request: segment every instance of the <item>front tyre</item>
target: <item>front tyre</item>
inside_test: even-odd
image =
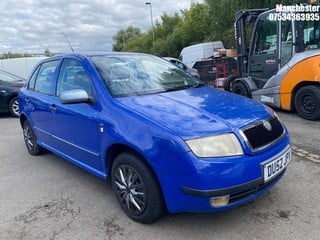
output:
[[[28,152],[32,155],[38,155],[42,154],[45,150],[40,146],[37,144],[37,140],[31,127],[28,121],[26,119],[23,124],[23,133],[24,139]]]
[[[295,107],[298,114],[300,116],[305,119],[310,120],[316,120],[320,119],[320,87],[318,86],[311,85],[303,87],[302,88],[298,90],[295,96]]]
[[[241,95],[246,97],[251,98],[251,90],[248,88],[246,84],[240,81],[236,81],[238,82],[233,82],[232,87],[232,92],[237,93],[235,94]]]
[[[159,185],[153,173],[147,165],[145,164],[143,159],[134,154],[129,152],[125,152],[117,156],[112,166],[111,179],[113,191],[115,192],[117,199],[125,213],[132,219],[137,222],[144,223],[151,223],[161,216],[164,210],[164,203]]]

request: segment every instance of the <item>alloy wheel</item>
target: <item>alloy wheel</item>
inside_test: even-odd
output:
[[[135,215],[139,215],[143,213],[145,209],[147,204],[146,193],[145,185],[141,177],[137,171],[132,167],[128,165],[124,164],[118,166],[115,173],[115,177],[114,182],[116,189],[116,193],[119,199],[121,204],[130,214]]]
[[[34,148],[34,139],[32,131],[29,126],[25,126],[23,130],[24,140],[28,149],[31,150]]]

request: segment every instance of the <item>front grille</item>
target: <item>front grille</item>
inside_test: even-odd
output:
[[[284,132],[284,129],[281,123],[278,118],[274,117],[265,121],[270,123],[269,128],[271,125],[271,129],[269,129],[265,126],[264,121],[263,121],[262,121],[257,124],[255,124],[244,129],[242,129],[242,131],[246,139],[248,144],[252,151],[256,151],[261,149],[271,144],[283,136]]]

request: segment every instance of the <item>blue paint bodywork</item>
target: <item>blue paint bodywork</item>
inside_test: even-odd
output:
[[[81,63],[90,79],[95,95],[94,103],[63,104],[55,94],[56,82],[58,77],[59,65],[54,73],[51,94],[43,94],[27,89],[27,84],[21,90],[19,94],[19,100],[21,115],[21,121],[27,119],[30,123],[38,140],[38,144],[73,163],[102,178],[106,178],[110,172],[110,164],[109,151],[114,146],[124,146],[142,156],[151,168],[159,181],[167,208],[169,212],[206,212],[223,210],[240,205],[253,200],[268,190],[281,178],[282,174],[269,184],[263,187],[263,178],[262,163],[279,156],[290,146],[289,134],[283,125],[285,133],[280,139],[263,149],[254,151],[250,148],[241,134],[240,130],[262,120],[271,118],[274,114],[271,109],[253,100],[206,86],[175,91],[136,96],[130,96],[114,98],[107,90],[98,72],[88,56],[77,54],[73,54],[46,59],[41,63],[55,59],[61,62],[63,58],[77,59]],[[240,142],[243,149],[244,154],[240,156],[208,158],[197,158],[184,141],[191,139],[219,134],[223,133],[234,133]],[[212,207],[209,203],[209,197],[219,192],[225,192],[234,187],[238,190],[243,186],[243,190],[256,189],[252,193],[245,195],[223,207]]]

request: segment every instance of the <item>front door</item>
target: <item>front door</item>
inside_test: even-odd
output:
[[[59,98],[62,92],[71,90],[80,89],[87,91],[89,97],[93,100],[95,94],[93,88],[92,82],[84,67],[79,60],[66,58],[62,61],[57,81],[55,101],[51,103],[52,115],[52,121],[51,130],[53,135],[56,136],[56,143],[55,148],[59,150],[62,153],[67,155],[69,159],[79,165],[83,165],[95,172],[96,170],[103,171],[103,164],[100,160],[100,138],[98,118],[99,114],[98,108],[94,100],[88,103],[62,104]]]
[[[251,47],[251,51],[249,57],[249,64],[248,62],[249,70],[249,76],[253,78],[259,88],[262,88],[270,77],[277,73],[279,67],[278,48],[278,22],[273,20],[269,20],[269,12],[260,16],[253,30],[253,39]]]

